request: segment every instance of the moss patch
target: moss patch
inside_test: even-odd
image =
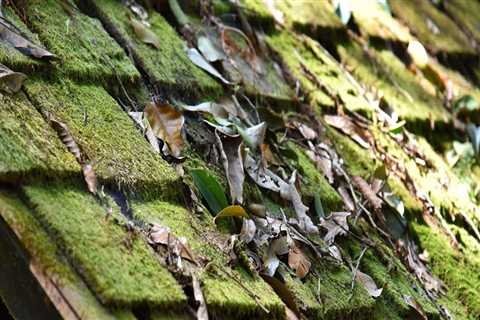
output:
[[[312,39],[305,36],[297,36],[287,31],[283,31],[275,34],[267,36],[267,42],[271,47],[281,58],[291,72],[293,76],[299,80],[311,103],[317,107],[334,107],[332,96],[334,96],[345,102],[346,108],[352,111],[370,112],[371,108],[367,102],[360,94],[350,81],[348,77],[340,66],[331,56],[327,54],[325,49]],[[317,78],[315,80],[302,69],[302,62],[309,72]],[[316,82],[318,80],[327,92],[322,95],[317,94],[323,90]]]
[[[35,215],[49,231],[77,271],[81,274],[87,284],[97,295],[102,302],[108,305],[119,306],[133,306],[144,305],[159,306],[176,309],[184,305],[186,300],[182,290],[167,270],[163,269],[141,236],[129,234],[124,228],[105,218],[105,209],[97,203],[94,197],[82,191],[78,186],[70,185],[43,185],[27,185],[24,190],[29,200],[35,208]]]
[[[27,8],[27,15],[31,29],[36,32],[49,51],[59,56],[62,60],[58,68],[72,78],[84,80],[108,80],[116,82],[118,77],[127,84],[139,79],[139,74],[122,49],[108,34],[103,28],[99,21],[82,14],[73,4],[64,4],[69,10],[64,9],[59,1],[51,0],[35,0],[29,2]]]
[[[420,245],[429,252],[430,258],[430,265],[435,275],[445,282],[448,288],[449,297],[458,304],[461,303],[464,307],[464,312],[473,319],[480,317],[480,280],[477,278],[480,271],[480,264],[477,258],[473,260],[467,257],[474,252],[467,252],[463,255],[451,246],[447,237],[437,230],[433,230],[426,226],[417,224],[413,224],[414,229],[419,237]]]
[[[476,1],[462,0],[456,0],[454,1],[447,1],[443,3],[446,11],[453,19],[456,22],[461,25],[465,29],[469,36],[474,37],[475,41],[480,42],[480,3]]]
[[[434,52],[475,54],[466,37],[453,21],[440,11],[428,0],[417,1],[415,2],[399,0],[392,0],[390,3],[393,13],[406,23],[417,36],[424,45]],[[430,27],[428,25],[434,25],[437,29]],[[438,29],[437,33],[433,31]]]
[[[23,177],[29,175],[32,177],[37,174],[45,175],[50,177],[72,175],[80,172],[80,168],[73,157],[65,148],[55,132],[48,125],[22,92],[12,95],[5,95],[0,93],[0,174],[1,180],[9,180],[13,177]]]
[[[154,48],[139,40],[130,24],[128,14],[130,13],[128,8],[120,2],[113,0],[89,3],[89,10],[96,9],[96,13],[106,26],[115,28],[116,36],[121,37],[122,45],[126,46],[131,51],[136,62],[157,86],[159,91],[179,96],[183,98],[190,97],[209,96],[213,98],[220,96],[222,92],[221,86],[212,78],[190,61],[184,50],[186,45],[162,16],[154,11],[149,11],[150,30],[156,34],[161,44],[159,49]]]
[[[148,196],[160,196],[166,199],[176,198],[178,194],[173,186],[177,183],[178,179],[173,169],[157,154],[153,150],[129,117],[103,88],[88,84],[76,84],[68,80],[58,80],[58,82],[48,82],[36,80],[26,84],[26,90],[31,98],[41,111],[66,124],[77,143],[91,161],[98,177],[112,184],[117,184],[122,188],[129,190],[137,188],[142,191]]]
[[[269,309],[271,317],[280,317],[284,312],[283,304],[270,287],[259,277],[254,277],[240,267],[234,269],[227,267],[227,258],[220,248],[226,241],[228,237],[217,232],[212,218],[208,215],[201,220],[190,213],[183,207],[160,201],[144,202],[133,200],[131,205],[135,218],[147,222],[156,222],[169,227],[176,236],[186,237],[189,245],[197,256],[206,257],[212,264],[211,271],[204,271],[200,276],[203,286],[203,292],[211,314],[223,318],[267,317],[247,291],[240,286],[232,277],[225,273],[231,274],[247,288],[258,296],[261,303]]]

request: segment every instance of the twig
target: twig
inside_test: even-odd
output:
[[[355,281],[359,266],[362,258],[368,248],[369,247],[364,247],[361,252],[358,259],[355,267],[353,271],[352,278],[351,287],[351,291],[352,291],[350,295],[349,300],[353,297],[353,292],[355,284]]]

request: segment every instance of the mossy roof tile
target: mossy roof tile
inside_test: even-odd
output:
[[[31,103],[23,92],[12,95],[0,94],[0,179],[7,182],[13,178],[31,178],[37,175],[50,176],[50,177],[61,176],[68,176],[80,172],[80,168],[73,157],[66,149],[58,137],[55,131],[52,130],[42,116]]]
[[[466,0],[450,0],[444,2],[444,6],[446,11],[453,20],[463,28],[467,35],[473,37],[477,44],[477,50],[480,49],[479,44],[480,46],[480,2],[476,1]]]
[[[148,75],[149,79],[157,86],[157,90],[166,95],[188,98],[205,96],[210,97],[218,97],[222,91],[221,85],[206,73],[192,63],[185,52],[186,44],[176,32],[160,14],[154,11],[150,11],[148,21],[150,25],[150,29],[158,38],[160,42],[160,48],[155,48],[141,41],[135,33],[129,21],[132,14],[129,8],[118,1],[112,0],[94,2],[89,1],[87,10],[95,11],[106,27],[132,55],[139,68]]]
[[[118,77],[123,82],[130,84],[138,80],[140,75],[123,50],[116,42],[103,28],[100,21],[83,14],[68,0],[63,3],[53,0],[34,0],[28,2],[26,13],[31,30],[36,33],[48,50],[58,56],[61,60],[56,69],[61,71],[71,78],[82,80],[92,80],[117,82]]]
[[[131,233],[124,227],[116,223],[114,219],[105,219],[106,209],[101,206],[94,197],[85,191],[79,186],[72,184],[45,185],[33,184],[23,188],[29,201],[34,207],[34,215],[50,233],[76,270],[101,301],[107,305],[120,307],[131,306],[157,306],[167,309],[177,310],[185,306],[186,298],[182,290],[170,273],[162,267],[150,248],[140,235]],[[117,207],[113,211],[120,211]]]
[[[178,179],[173,169],[157,154],[153,150],[134,123],[111,96],[101,86],[90,84],[78,84],[66,79],[51,82],[35,79],[28,83],[25,88],[29,96],[40,109],[42,113],[66,124],[71,134],[91,163],[98,177],[103,181],[127,190],[137,188],[146,192],[169,199],[176,198],[174,187]]]

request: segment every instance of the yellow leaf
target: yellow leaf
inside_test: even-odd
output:
[[[238,205],[233,205],[227,207],[220,211],[214,219],[214,222],[219,218],[236,216],[237,217],[242,217],[249,218],[248,214],[247,213],[243,207]]]
[[[145,108],[144,112],[152,130],[156,137],[157,137],[166,143],[170,149],[171,153],[174,157],[179,157],[184,143],[181,131],[184,123],[184,116],[169,104],[161,104],[150,102]]]

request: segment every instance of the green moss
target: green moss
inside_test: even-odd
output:
[[[24,190],[29,200],[35,208],[35,215],[39,220],[49,231],[77,271],[102,302],[108,305],[119,306],[127,306],[150,305],[176,309],[185,305],[186,299],[180,287],[166,269],[162,268],[150,249],[141,236],[130,233],[113,221],[105,219],[106,209],[99,205],[93,196],[81,191],[80,187],[72,185],[43,185],[27,185]]]
[[[240,267],[233,269],[226,267],[228,258],[220,248],[226,243],[228,236],[219,234],[209,214],[201,220],[182,207],[161,201],[144,202],[133,200],[131,205],[135,218],[150,223],[156,222],[169,227],[176,236],[185,237],[189,246],[196,256],[203,256],[211,262],[211,270],[201,273],[200,278],[203,284],[203,291],[210,313],[216,316],[230,318],[265,317],[266,315],[248,292],[239,285],[234,279],[235,278],[251,291],[258,296],[261,303],[269,309],[272,317],[279,317],[284,311],[283,304],[268,285],[259,277],[254,277]],[[220,268],[225,271],[218,270]]]
[[[388,105],[393,108],[401,118],[407,120],[407,126],[415,128],[418,122],[423,123],[422,131],[430,130],[430,121],[443,123],[450,117],[444,108],[441,100],[423,88],[421,80],[426,81],[426,79],[421,78],[412,74],[398,58],[389,50],[377,50],[372,47],[368,48],[373,57],[369,57],[365,54],[360,46],[355,43],[351,42],[338,45],[337,49],[343,63],[349,66],[353,71],[353,75],[365,85],[380,91]]]
[[[37,174],[53,177],[56,176],[65,176],[80,173],[80,168],[73,157],[65,148],[55,132],[52,130],[22,92],[12,95],[5,95],[0,93],[0,141],[0,175],[2,180],[8,180],[14,177],[20,177],[29,175],[32,177]]]
[[[377,2],[366,0],[358,0],[350,2],[351,8],[355,21],[363,35],[372,38],[378,38],[389,41],[402,42],[407,43],[410,41],[411,37],[407,28],[401,24],[396,20]]]
[[[268,9],[262,1],[256,0],[241,0],[239,1],[244,12],[250,21],[256,22],[260,24],[266,28],[271,28],[274,24],[274,20],[272,15]]]
[[[480,281],[477,276],[480,271],[480,264],[476,258],[473,260],[466,257],[473,252],[467,252],[463,255],[457,250],[452,247],[447,236],[438,230],[433,230],[426,226],[416,224],[412,224],[418,236],[422,248],[428,251],[430,258],[429,264],[434,274],[444,281],[447,286],[450,299],[462,304],[464,308],[464,314],[473,319],[480,317]]]
[[[66,79],[55,82],[48,82],[37,80],[30,82],[26,85],[26,91],[42,113],[47,114],[67,125],[71,134],[82,150],[90,160],[98,177],[109,184],[118,184],[122,189],[132,190],[136,188],[144,193],[146,197],[154,196],[173,199],[177,198],[178,194],[173,186],[177,186],[178,178],[173,169],[157,154],[153,150],[139,130],[135,128],[134,123],[115,101],[103,88],[89,84],[76,84]]]
[[[430,1],[426,0],[411,2],[400,0],[392,0],[390,3],[393,13],[406,23],[425,46],[435,52],[456,53],[461,53],[474,54],[474,50],[469,44],[468,40],[462,31],[458,28],[456,24],[452,21],[443,13],[436,8]],[[429,26],[428,21],[432,21],[439,31],[438,33],[433,32]]]
[[[154,48],[142,42],[135,34],[130,24],[128,15],[130,10],[118,1],[110,0],[105,1],[96,2],[91,6],[96,6],[100,18],[105,24],[113,26],[126,43],[133,55],[134,59],[140,60],[141,67],[147,74],[157,85],[159,90],[163,92],[167,89],[169,94],[178,95],[184,99],[183,93],[191,97],[203,96],[207,95],[213,98],[220,96],[222,92],[221,86],[212,78],[190,61],[184,50],[186,45],[167,22],[161,15],[153,11],[149,12],[149,22],[151,26],[150,30],[154,32],[159,38],[161,45],[159,49]]]
[[[68,13],[57,0],[35,0],[29,2],[27,8],[27,15],[31,29],[36,32],[49,51],[59,56],[62,60],[58,68],[72,78],[84,80],[109,80],[117,83],[117,75],[124,83],[131,83],[138,80],[139,74],[122,49],[105,31],[99,21],[84,15],[73,5]]]
[[[307,93],[310,101],[313,105],[319,107],[326,106],[333,106],[332,100],[332,96],[339,97],[345,104],[346,108],[352,111],[360,111],[366,113],[371,112],[371,107],[354,86],[339,64],[315,41],[305,36],[296,36],[290,32],[286,31],[267,36],[267,42],[272,49],[278,54],[291,72],[293,76],[299,80],[303,90]],[[327,91],[327,98],[322,94],[318,100],[317,92],[325,90],[317,86],[316,81],[321,82],[321,86],[325,87]],[[302,70],[302,64],[317,78],[314,80]]]
[[[390,176],[388,179],[388,184],[393,193],[397,196],[403,201],[406,212],[410,213],[413,216],[417,216],[423,212],[423,207],[421,203],[418,199],[414,197],[401,181],[395,176]]]
[[[344,161],[345,167],[350,175],[359,176],[364,178],[368,178],[374,174],[375,169],[379,166],[372,153],[360,146],[349,137],[339,132],[335,129],[327,127],[327,136],[332,142],[334,147],[338,154]]]
[[[311,160],[300,147],[292,143],[289,143],[289,147],[294,151],[297,157],[296,162],[294,167],[297,168],[302,176],[302,195],[312,200],[315,194],[318,193],[321,199],[323,207],[326,212],[337,211],[341,209],[343,205],[343,201],[333,187],[331,187],[327,180]]]
[[[461,25],[468,34],[468,36],[472,36],[475,40],[475,41],[480,42],[479,26],[478,22],[480,19],[480,3],[476,1],[464,0],[456,0],[454,1],[447,1],[443,3],[446,11],[453,19],[456,22]]]
[[[128,313],[124,310],[109,310],[100,304],[96,298],[88,289],[69,264],[65,260],[62,256],[58,247],[41,226],[30,210],[19,199],[19,195],[5,190],[0,190],[0,215],[15,233],[24,248],[37,268],[55,282],[55,286],[64,294],[66,299],[74,298],[69,301],[73,308],[84,317],[89,317],[93,319],[111,319],[113,313],[117,316]]]

